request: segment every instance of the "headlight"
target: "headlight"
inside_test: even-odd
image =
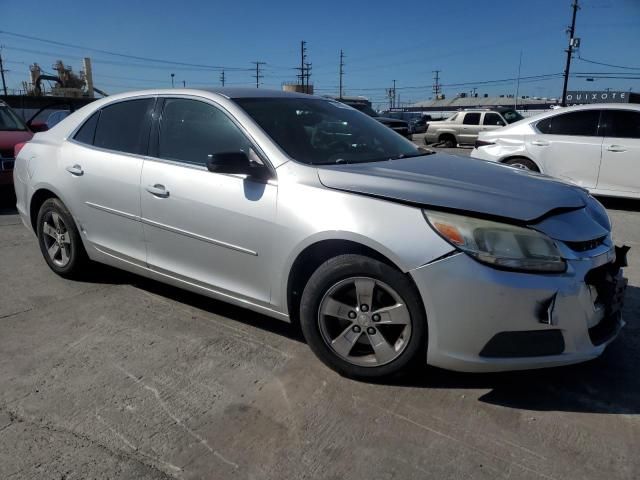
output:
[[[433,211],[423,210],[424,215],[430,224],[443,238],[454,246],[480,261],[501,268],[542,272],[565,272],[566,265],[555,243],[547,236],[531,229],[454,214]]]

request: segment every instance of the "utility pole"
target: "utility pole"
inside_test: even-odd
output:
[[[572,6],[572,23],[568,30],[569,40],[569,45],[566,51],[567,53],[566,65],[564,75],[564,80],[561,105],[566,107],[566,97],[567,91],[571,60],[574,48],[579,48],[580,40],[574,37],[575,33],[575,27],[577,11],[579,9],[578,0],[574,0]]]
[[[260,79],[264,77],[262,76],[260,72],[261,66],[265,64],[265,62],[255,61],[257,62],[251,62],[255,64],[255,68],[256,68],[254,77],[256,80],[256,88],[259,88]]]
[[[433,71],[434,75],[434,83],[432,87],[432,92],[434,96],[434,99],[438,100],[438,97],[441,93],[441,86],[439,82],[439,75],[441,71],[439,70],[435,70]]]
[[[183,85],[183,88],[186,88],[186,81],[184,80],[182,81]]]
[[[4,94],[6,97],[8,95],[6,83],[5,79],[5,75],[4,75],[6,70],[4,69],[1,51],[1,47],[0,50],[0,74],[2,81],[3,88]]]
[[[520,53],[517,80],[515,98],[514,106],[514,110],[517,110],[518,102],[519,88],[521,72],[522,56],[522,49]]]
[[[220,80],[223,88],[225,85],[225,73],[224,69],[223,69],[220,76]]]
[[[171,85],[173,89],[174,87],[174,80],[175,74],[173,73],[170,74],[171,78]]]
[[[300,69],[300,74],[298,75],[299,83],[302,88],[303,93],[304,91],[305,77],[305,73],[306,51],[306,41],[302,40],[301,43],[301,48],[300,53],[301,57],[299,71]]]
[[[305,70],[306,88],[304,91],[305,93],[310,94],[310,79],[312,63],[305,62]]]
[[[394,78],[393,83],[393,108],[397,107],[396,106],[396,81]]]
[[[344,65],[344,56],[342,48],[340,51],[340,55],[339,76],[339,98],[342,99],[343,95],[343,87]]]

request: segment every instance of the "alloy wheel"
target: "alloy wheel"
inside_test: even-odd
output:
[[[338,282],[329,289],[321,301],[318,313],[318,320],[320,332],[325,343],[337,356],[354,365],[375,367],[390,363],[400,356],[408,345],[412,330],[411,317],[406,304],[395,290],[383,282],[369,277],[351,277]]]
[[[67,227],[62,217],[54,211],[50,211],[45,216],[43,222],[43,241],[49,257],[54,264],[59,267],[64,267],[69,263],[71,256],[71,237]]]

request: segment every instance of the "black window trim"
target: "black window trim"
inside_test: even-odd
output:
[[[106,153],[113,153],[140,159],[148,159],[149,145],[150,131],[146,134],[147,145],[143,153],[138,154],[134,153],[98,147],[94,145],[81,142],[75,140],[75,137],[78,132],[84,125],[95,113],[99,113],[101,115],[102,110],[113,105],[124,102],[134,100],[154,99],[154,106],[151,112],[154,112],[158,102],[158,94],[147,94],[145,95],[134,96],[118,99],[100,106],[93,111],[66,137],[66,141],[83,147]],[[153,123],[153,119],[147,123],[150,130]],[[95,139],[95,132],[94,134],[94,141]]]
[[[202,102],[220,110],[236,126],[249,142],[251,147],[258,156],[270,173],[270,177],[266,181],[266,183],[271,183],[277,179],[276,171],[267,156],[247,130],[225,107],[209,98],[195,95],[167,94],[159,94],[155,106],[152,116],[151,132],[149,136],[149,144],[145,158],[147,160],[170,164],[177,166],[205,171],[212,174],[230,176],[241,179],[244,175],[234,174],[228,174],[209,172],[205,166],[181,161],[161,158],[158,156],[159,140],[159,135],[165,100],[171,99],[192,100]]]
[[[568,136],[589,137],[604,138],[605,134],[603,122],[604,109],[601,107],[597,107],[595,108],[589,108],[573,110],[568,112],[563,112],[555,113],[538,120],[531,124],[536,132],[537,134],[546,135],[566,135],[564,134],[546,133],[541,131],[538,127],[538,124],[541,122],[557,116],[580,112],[598,110],[599,113],[597,129],[596,130],[596,135],[570,135]]]
[[[608,120],[608,113],[623,111],[624,112],[631,112],[640,115],[640,110],[635,109],[631,108],[613,108],[609,107],[601,110],[600,123],[599,127],[602,129],[603,136],[606,138],[619,138],[629,140],[637,140],[639,137],[620,137],[611,135],[612,131],[611,132],[612,126],[605,122]]]

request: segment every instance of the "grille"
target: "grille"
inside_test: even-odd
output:
[[[576,242],[564,242],[573,250],[579,252],[583,252],[588,251],[594,249],[603,244],[606,239],[606,235],[598,238],[586,241]]]

